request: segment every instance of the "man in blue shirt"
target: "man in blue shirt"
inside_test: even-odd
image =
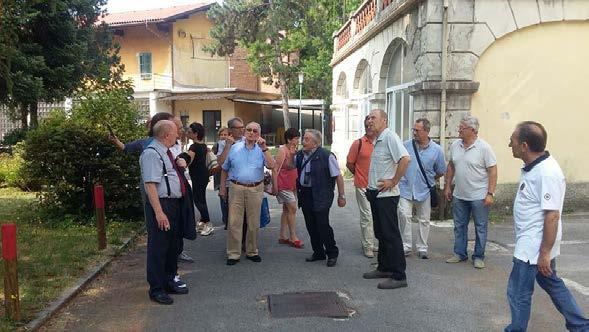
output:
[[[241,245],[243,234],[244,213],[247,225],[246,244],[246,258],[254,262],[262,262],[258,252],[258,234],[260,223],[260,216],[263,193],[264,165],[271,170],[274,166],[274,161],[268,150],[265,140],[260,137],[261,129],[259,123],[251,122],[246,125],[245,140],[232,145],[222,167],[221,183],[230,180],[230,187],[228,200],[229,206],[229,220],[227,242],[227,265],[235,265],[241,257]],[[219,195],[223,198],[227,197],[227,187],[221,186]]]
[[[430,187],[435,186],[435,181],[446,173],[446,166],[444,154],[440,146],[431,139],[429,135],[431,125],[428,119],[422,118],[416,120],[412,130],[414,138],[403,143],[410,156],[410,160],[407,172],[399,181],[400,197],[398,211],[398,215],[404,250],[406,256],[412,252],[412,228],[413,206],[416,206],[416,216],[419,226],[419,235],[416,240],[416,246],[418,257],[427,259],[430,213],[431,215]],[[427,179],[425,179],[418,162],[418,155]]]

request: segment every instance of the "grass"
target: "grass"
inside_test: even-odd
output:
[[[37,313],[69,287],[91,267],[110,256],[118,254],[117,249],[123,242],[127,238],[143,224],[114,222],[107,219],[107,236],[108,246],[106,250],[101,252],[97,248],[96,227],[66,223],[56,226],[47,225],[42,223],[31,223],[26,220],[31,210],[30,206],[35,202],[35,193],[23,192],[13,188],[0,188],[0,223],[13,222],[17,224],[18,275],[22,322],[11,322],[6,319],[0,320],[0,330],[10,330],[35,318]],[[0,270],[0,276],[4,278],[4,266]],[[4,297],[3,287],[0,291],[0,297]]]

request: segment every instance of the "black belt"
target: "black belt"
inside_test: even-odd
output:
[[[239,182],[235,180],[230,180],[232,183],[243,186],[248,187],[255,187],[261,184],[264,181],[260,181],[252,183],[245,183]]]

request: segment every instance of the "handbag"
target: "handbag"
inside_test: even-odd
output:
[[[261,207],[260,222],[260,228],[263,228],[270,223],[270,216],[269,205],[267,197],[264,197],[262,201]]]
[[[211,150],[207,148],[206,159],[206,166],[209,172],[209,174],[213,174],[217,172],[216,170],[218,167],[217,157]]]
[[[426,184],[430,191],[430,203],[431,207],[437,207],[438,205],[438,200],[437,189],[435,185],[430,186],[429,182],[423,167],[416,145],[415,140],[412,140],[412,144],[421,173],[425,180]]]
[[[274,195],[273,190],[273,182],[272,175],[269,171],[265,171],[264,176],[263,182],[264,192],[271,195]]]

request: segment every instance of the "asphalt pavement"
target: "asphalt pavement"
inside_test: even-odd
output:
[[[195,259],[195,263],[180,263],[180,274],[190,287],[189,295],[172,295],[175,302],[172,306],[161,306],[150,301],[147,294],[148,287],[145,278],[145,238],[141,239],[135,248],[116,259],[108,270],[55,316],[42,330],[96,331],[386,331],[501,331],[509,322],[509,309],[505,295],[508,276],[511,269],[514,238],[513,225],[509,220],[490,223],[486,259],[487,268],[480,270],[473,269],[472,261],[449,265],[444,261],[452,254],[453,236],[451,222],[443,222],[432,226],[430,233],[430,259],[423,260],[414,255],[407,258],[408,288],[393,290],[377,290],[378,280],[363,280],[362,274],[374,268],[376,260],[362,256],[357,208],[351,182],[346,182],[348,202],[346,208],[331,207],[331,220],[340,254],[337,266],[329,269],[324,262],[305,262],[305,258],[312,253],[300,209],[297,215],[298,232],[305,245],[304,250],[277,244],[281,209],[274,197],[269,197],[272,220],[269,226],[261,230],[259,247],[262,263],[256,263],[243,259],[235,266],[227,266],[225,252],[226,231],[222,227],[216,192],[208,191],[208,205],[216,228],[213,235],[184,243],[186,251]],[[564,278],[585,313],[589,315],[589,261],[586,255],[589,250],[589,215],[578,214],[564,217],[563,243],[557,265],[558,274]],[[320,317],[273,318],[268,309],[266,295],[309,291],[333,291],[338,293],[349,309],[350,317],[345,320]],[[565,331],[564,320],[540,287],[536,287],[529,331]],[[475,239],[471,222],[470,239]],[[414,224],[414,236],[418,227]]]

